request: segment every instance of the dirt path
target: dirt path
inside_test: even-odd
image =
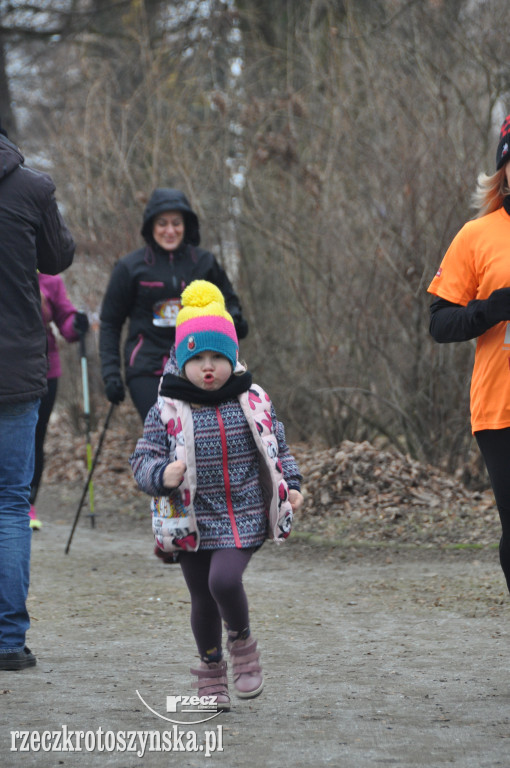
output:
[[[458,765],[464,768],[508,768],[510,740],[510,678],[508,659],[508,603],[495,551],[444,553],[432,550],[323,549],[292,540],[280,548],[267,544],[253,560],[245,578],[252,610],[252,625],[262,647],[267,686],[261,697],[251,702],[235,702],[235,709],[206,723],[194,724],[205,715],[167,712],[167,696],[190,694],[188,668],[195,660],[189,627],[189,600],[179,568],[161,565],[151,554],[151,533],[119,517],[120,530],[114,531],[112,517],[99,518],[93,531],[86,516],[79,523],[69,556],[64,553],[77,498],[73,490],[43,490],[39,506],[44,528],[34,536],[30,604],[32,623],[28,641],[38,658],[38,667],[18,673],[0,673],[0,764],[3,768],[112,765],[119,768],[227,766],[305,768],[330,765],[345,768]],[[33,747],[45,731],[67,735],[74,731],[86,731],[81,752],[21,750],[23,730],[35,732]],[[129,751],[110,751],[130,731],[167,733],[180,751],[147,751],[142,758]],[[185,725],[175,725],[161,718],[179,719]],[[75,734],[66,746],[78,745]]]

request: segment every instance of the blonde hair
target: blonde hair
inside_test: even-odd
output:
[[[502,207],[504,198],[510,193],[510,190],[506,176],[506,165],[490,176],[484,173],[479,174],[477,181],[477,186],[472,198],[472,206],[477,210],[475,218],[479,218],[490,213]]]

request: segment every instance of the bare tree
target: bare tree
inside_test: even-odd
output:
[[[428,297],[425,291],[453,234],[469,216],[469,199],[478,171],[483,169],[495,108],[509,85],[501,75],[506,66],[500,43],[495,45],[494,32],[503,21],[504,4],[492,3],[490,8],[466,3],[381,3],[376,16],[361,13],[358,3],[322,3],[322,18],[305,15],[296,25],[289,62],[281,54],[281,88],[252,98],[245,110],[245,138],[249,158],[243,209],[242,247],[244,270],[250,274],[250,307],[257,317],[255,359],[279,401],[290,408],[287,416],[304,439],[314,429],[329,441],[382,437],[423,460],[446,461],[452,469],[469,449],[468,390],[472,351],[471,344],[439,349],[428,336]]]
[[[152,187],[165,184],[184,188],[200,214],[204,243],[218,254],[237,281],[252,329],[241,349],[258,379],[268,387],[294,438],[307,439],[312,435],[333,445],[343,439],[389,441],[406,453],[456,469],[469,453],[468,392],[473,345],[435,346],[428,334],[428,285],[453,235],[470,215],[469,202],[478,171],[492,169],[497,126],[508,97],[510,75],[505,40],[506,0],[476,3],[465,0],[298,0],[211,0],[207,2],[102,2],[70,2],[49,55],[38,60],[42,91],[34,88],[31,109],[37,129],[25,132],[29,149],[48,153],[80,248],[71,279],[72,289],[86,307],[97,311],[109,270],[115,259],[138,245],[141,212]]]

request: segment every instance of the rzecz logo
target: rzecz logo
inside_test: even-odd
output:
[[[166,697],[166,712],[173,714],[199,714],[210,713],[209,717],[201,717],[200,719],[182,720],[163,715],[148,704],[141,695],[137,689],[136,694],[147,709],[159,718],[172,723],[182,725],[197,724],[210,721],[223,711],[217,709],[217,700],[216,696],[190,696],[182,695]]]

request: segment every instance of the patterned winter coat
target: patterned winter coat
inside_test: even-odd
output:
[[[292,510],[288,498],[288,487],[300,489],[299,470],[286,445],[283,426],[277,419],[268,395],[258,385],[251,385],[248,391],[218,404],[196,408],[181,400],[160,397],[146,419],[143,438],[139,441],[130,460],[136,480],[141,488],[152,495],[153,529],[158,547],[165,552],[232,547],[242,548],[258,546],[268,537],[280,542],[289,535],[292,521]],[[187,467],[183,483],[173,492],[162,486],[162,476],[168,461],[182,459]]]

